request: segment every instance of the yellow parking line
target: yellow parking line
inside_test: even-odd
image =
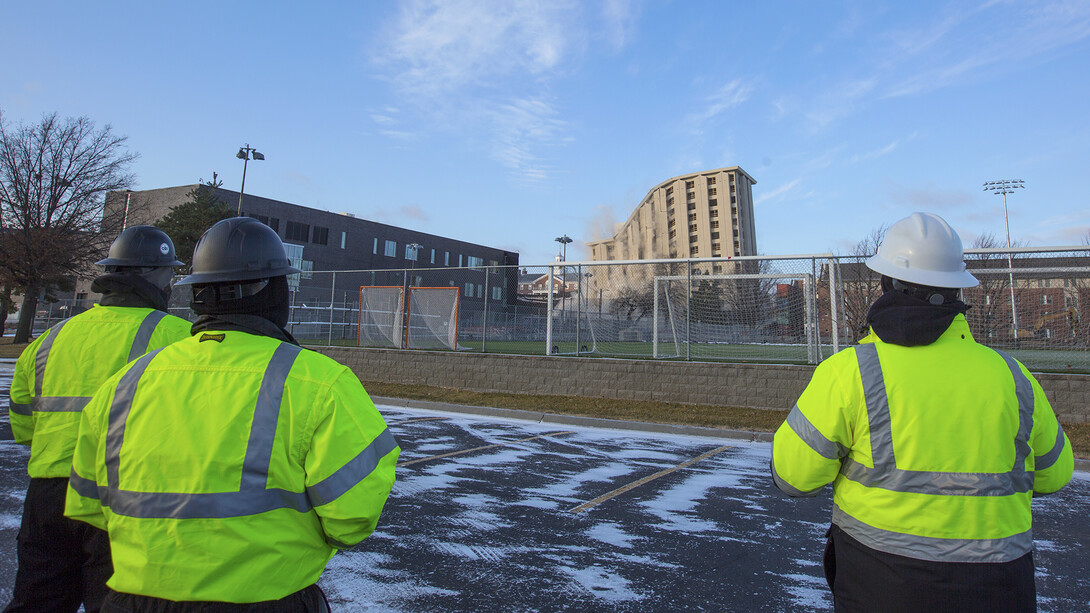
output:
[[[397,464],[398,468],[422,462],[448,457],[455,456],[498,447],[509,446],[515,443],[528,441],[540,438],[558,436],[575,432],[573,431],[563,431],[546,434],[533,436],[501,443],[489,445],[458,451],[446,453],[428,457],[405,461]]]
[[[570,513],[577,514],[590,509],[620,494],[656,479],[693,464],[732,447],[732,444],[714,449],[694,458],[672,467],[661,471],[628,484],[592,500],[570,509]]]

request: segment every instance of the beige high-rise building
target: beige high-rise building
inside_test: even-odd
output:
[[[740,256],[757,254],[753,210],[752,187],[757,181],[739,167],[735,166],[674,177],[652,188],[624,223],[618,225],[613,237],[587,243],[594,261]]]

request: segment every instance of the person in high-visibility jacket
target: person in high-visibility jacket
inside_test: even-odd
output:
[[[178,283],[194,287],[191,308],[199,314],[192,337],[138,359],[106,382],[85,409],[71,475],[65,514],[108,530],[115,572],[108,582],[107,606],[126,611],[222,610],[208,603],[235,603],[231,611],[324,611],[329,608],[316,582],[336,550],[353,547],[373,532],[393,484],[399,446],[352,370],[327,357],[300,347],[288,332],[289,288],[286,275],[296,273],[276,232],[254,218],[233,218],[218,222],[202,236],[194,251],[192,273]]]
[[[106,581],[111,572],[109,548],[105,532],[63,516],[68,479],[82,410],[100,384],[132,359],[189,336],[190,322],[166,313],[174,267],[178,264],[171,239],[159,229],[149,226],[133,226],[123,231],[111,245],[107,258],[98,262],[107,272],[93,281],[91,290],[104,294],[98,305],[51,327],[26,348],[17,361],[10,390],[10,423],[15,441],[30,445],[29,478],[17,549],[18,565],[12,599],[5,611],[76,611],[82,602],[87,613],[98,611],[106,592]]]
[[[816,495],[826,484],[833,483],[833,515],[824,561],[836,611],[1035,611],[1031,496],[1059,491],[1073,474],[1073,451],[1039,383],[1020,362],[1008,355],[975,342],[964,315],[969,306],[960,300],[960,290],[979,284],[965,268],[961,238],[940,216],[915,212],[889,228],[877,252],[866,265],[880,275],[884,292],[866,315],[870,333],[856,346],[844,350],[822,362],[774,438],[771,467],[775,484],[790,496]]]

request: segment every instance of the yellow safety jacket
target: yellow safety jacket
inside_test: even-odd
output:
[[[349,369],[322,355],[276,339],[239,331],[203,332],[137,360],[108,380],[85,408],[71,473],[65,515],[108,530],[115,572],[107,584],[116,591],[179,601],[257,602],[278,599],[315,583],[336,549],[354,546],[373,532],[392,485],[399,447],[358,379]]]
[[[128,362],[148,352],[190,336],[190,322],[151,308],[105,306],[95,305],[89,310],[62,321],[45,332],[24,350],[17,361],[10,390],[9,414],[14,440],[32,447],[27,473],[33,478],[55,478],[68,476],[82,409],[101,384]]]
[[[812,495],[832,481],[834,489],[833,523],[869,548],[918,559],[945,562],[1007,562],[1032,550],[1031,494],[1055,492],[1066,484],[1074,473],[1072,449],[1041,387],[1025,367],[1010,356],[974,342],[964,315],[958,315],[939,339],[930,345],[907,347],[883,342],[872,333],[858,346],[841,351],[822,363],[773,440],[773,475],[778,488],[791,495]]]

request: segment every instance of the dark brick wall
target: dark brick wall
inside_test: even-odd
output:
[[[489,392],[565,395],[778,409],[788,409],[794,404],[812,375],[814,367],[791,365],[760,365],[562,357],[516,356],[488,354],[315,347],[321,352],[350,367],[361,379],[390,383],[415,384]],[[1090,396],[1090,375],[1037,374],[1038,378],[1060,420],[1066,423],[1087,423],[1090,409],[1085,399]]]

